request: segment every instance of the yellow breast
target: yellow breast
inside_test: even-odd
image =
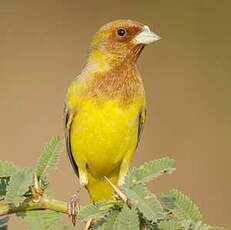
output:
[[[123,106],[116,100],[111,100],[99,103],[93,100],[81,100],[77,114],[72,122],[71,133],[72,152],[74,159],[78,162],[86,162],[87,165],[92,175],[98,177],[109,174],[117,167],[119,166],[122,160],[128,151],[134,151],[137,143],[138,121],[138,117],[142,102],[141,100],[137,100],[129,105]]]

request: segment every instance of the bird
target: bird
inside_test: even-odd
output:
[[[105,177],[120,188],[125,182],[125,178],[138,145],[144,125],[146,117],[146,101],[144,88],[142,80],[136,64],[137,60],[145,46],[160,39],[158,35],[150,30],[148,26],[133,20],[124,19],[110,22],[102,26],[95,34],[92,41],[88,58],[86,63],[81,72],[71,83],[68,88],[65,100],[64,118],[65,126],[65,137],[68,155],[72,166],[76,174],[79,178],[80,187],[85,187],[89,194],[91,202],[94,203],[104,200],[115,200],[113,189],[105,179]]]

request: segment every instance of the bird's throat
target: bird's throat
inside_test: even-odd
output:
[[[143,43],[135,46],[129,50],[129,52],[125,50],[124,51],[119,53],[109,52],[105,52],[101,50],[96,49],[92,51],[89,57],[87,64],[85,68],[89,72],[101,72],[101,73],[110,71],[114,69],[119,66],[126,65],[135,65],[137,61],[137,60],[141,53],[144,47]]]
[[[97,72],[92,75],[87,93],[87,96],[92,98],[105,100],[110,99],[115,99],[120,101],[124,104],[128,104],[135,100],[138,97],[143,95],[143,87],[140,75],[135,64],[129,62],[125,62],[120,65],[116,66],[108,71],[102,72]]]

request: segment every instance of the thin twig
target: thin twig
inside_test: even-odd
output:
[[[105,180],[109,183],[115,192],[119,197],[122,201],[126,203],[127,201],[127,196],[116,186],[105,176],[104,175]]]
[[[91,226],[92,223],[92,219],[90,218],[87,222],[85,228],[85,230],[89,230]]]

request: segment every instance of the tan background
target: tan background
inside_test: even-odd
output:
[[[138,165],[146,161],[168,155],[176,159],[178,169],[173,175],[161,178],[152,184],[151,189],[158,194],[171,188],[178,188],[191,195],[200,207],[206,222],[210,224],[224,225],[231,228],[231,186],[230,182],[231,140],[231,108],[230,104],[231,74],[231,38],[231,1],[193,0],[109,1],[79,1],[75,0],[53,1],[0,0],[0,98],[1,160],[10,160],[21,166],[30,166],[34,164],[43,146],[53,134],[63,136],[63,102],[65,93],[69,83],[80,71],[86,59],[90,40],[94,32],[103,24],[114,19],[125,18],[135,19],[149,25],[152,29],[163,37],[161,41],[146,48],[139,62],[147,93],[149,110],[147,122],[141,144],[133,164]],[[74,192],[78,182],[65,155],[63,154],[58,170],[50,173],[50,180],[57,198],[67,200]],[[24,224],[18,218],[12,218],[9,229],[25,229]],[[82,203],[88,202],[86,192],[82,191],[81,196]]]

